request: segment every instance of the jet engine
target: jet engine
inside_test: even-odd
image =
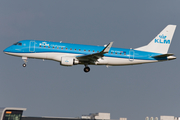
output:
[[[59,63],[63,66],[71,66],[75,65],[79,63],[79,61],[72,57],[61,57],[61,63]]]
[[[108,64],[108,63],[107,59],[100,58],[94,63],[97,65],[104,65]]]

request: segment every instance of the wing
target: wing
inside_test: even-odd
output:
[[[85,55],[80,56],[76,56],[77,59],[82,62],[89,62],[87,63],[91,62],[89,63],[93,62],[98,61],[96,60],[104,56],[105,53],[108,53],[113,43],[114,42],[110,42],[102,51],[97,53]]]

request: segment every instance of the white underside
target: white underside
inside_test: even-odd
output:
[[[101,59],[97,59],[99,60],[95,63],[93,64],[100,65],[107,65],[114,66],[129,65],[139,64],[148,63],[159,62],[156,60],[146,60],[134,59],[132,60],[123,58],[109,57],[104,57]],[[4,52],[7,54],[20,57],[34,58],[39,59],[45,59],[52,60],[56,61],[61,62],[60,59],[57,60],[57,58],[65,57],[65,56],[77,58],[75,57],[80,55],[82,54],[78,54],[62,53],[14,53]]]

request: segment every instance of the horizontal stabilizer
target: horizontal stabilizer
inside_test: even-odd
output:
[[[155,56],[152,56],[155,58],[166,57],[175,55],[172,53],[168,53],[166,54],[159,55]]]

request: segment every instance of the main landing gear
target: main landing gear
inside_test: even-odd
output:
[[[27,65],[26,66],[27,61],[27,57],[22,57],[22,58],[24,62],[25,63],[21,66],[26,67]]]
[[[26,63],[25,63],[21,66],[26,67]]]
[[[86,65],[85,64],[84,72],[86,72],[86,73],[90,71],[90,68]]]

